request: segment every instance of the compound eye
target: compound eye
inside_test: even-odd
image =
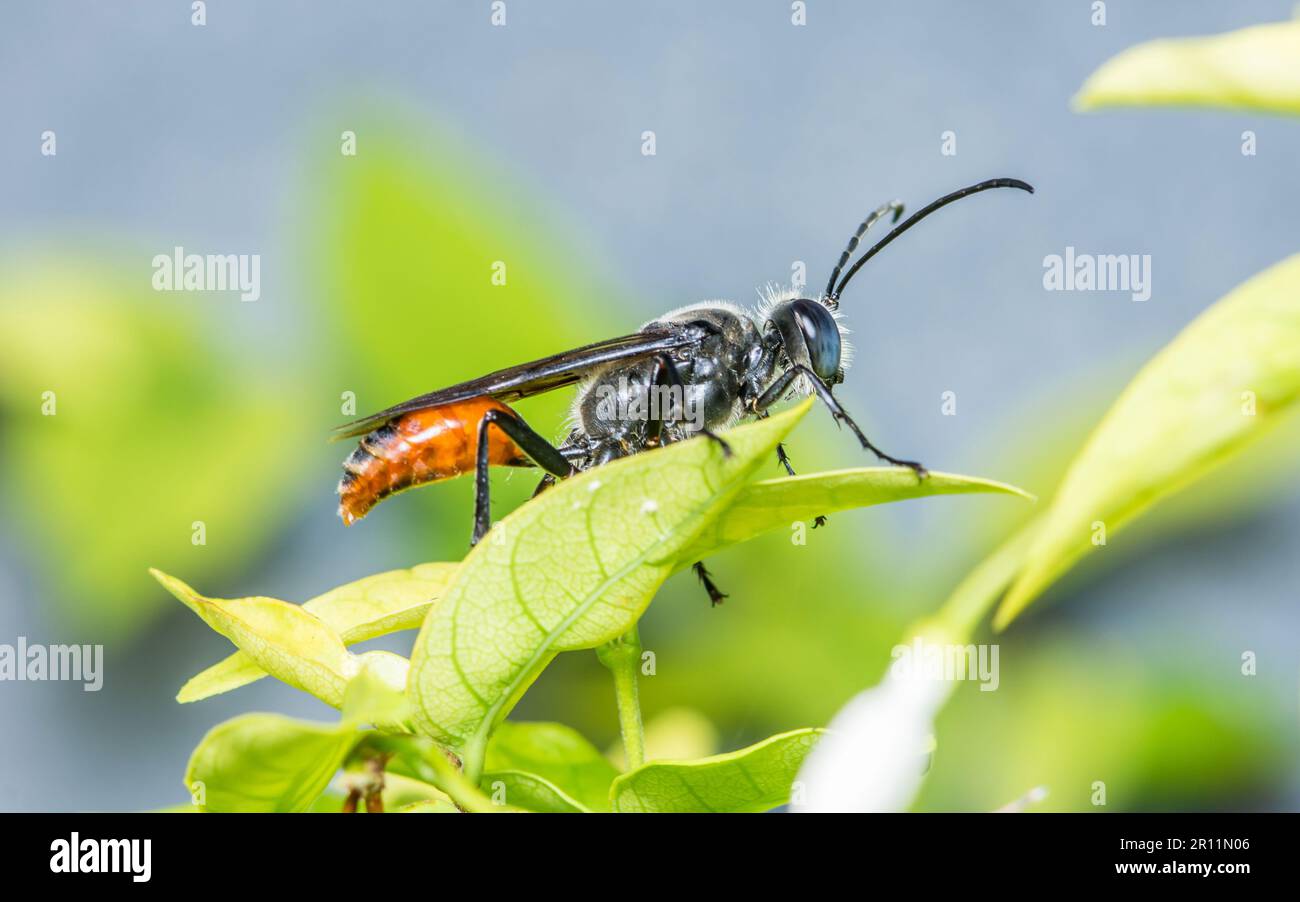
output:
[[[841,356],[841,338],[838,326],[831,312],[824,305],[809,299],[799,299],[792,302],[791,306],[808,351],[811,368],[822,380],[829,380],[835,377],[840,368]]]

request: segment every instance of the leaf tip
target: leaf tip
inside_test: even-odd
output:
[[[156,568],[149,568],[148,572],[158,583],[179,599],[188,603],[187,599],[197,594],[194,590],[181,580]]]
[[[1099,105],[1095,93],[1089,89],[1089,83],[1085,82],[1078,92],[1072,96],[1069,102],[1069,106],[1072,112],[1079,113],[1085,113],[1095,111]]]
[[[182,704],[189,704],[201,700],[207,696],[194,687],[194,680],[192,679],[184,684],[175,696],[175,702]]]
[[[1015,484],[991,479],[973,479],[969,477],[962,477],[951,474],[941,474],[950,478],[963,479],[982,486],[986,491],[994,492],[1014,496],[1032,503],[1037,503],[1039,499],[1037,495]]]
[[[193,611],[198,613],[202,604],[205,600],[202,596],[186,583],[179,579],[155,568],[149,568],[149,572],[167,591]]]

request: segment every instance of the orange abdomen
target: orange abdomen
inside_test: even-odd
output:
[[[358,447],[344,462],[344,475],[338,486],[340,516],[347,526],[363,517],[377,503],[393,493],[415,486],[456,477],[475,470],[480,422],[489,409],[510,411],[505,405],[491,398],[474,399],[415,411],[401,415],[363,437]],[[498,466],[529,466],[530,462],[516,444],[496,427],[488,431],[488,456],[490,464]]]

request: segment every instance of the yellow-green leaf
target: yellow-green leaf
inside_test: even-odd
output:
[[[765,480],[746,485],[730,506],[700,534],[680,557],[679,566],[683,567],[732,545],[747,541],[769,531],[789,527],[791,523],[842,510],[937,495],[977,493],[1000,493],[1018,495],[1032,500],[1033,496],[1014,486],[985,479],[935,472],[922,479],[906,468],[877,468],[852,469]]]
[[[1069,469],[1030,546],[1025,563],[995,617],[995,627],[1004,627],[1065,570],[1101,545],[1098,535],[1111,542],[1122,527],[1162,498],[1185,487],[1228,458],[1288,412],[1300,393],[1300,255],[1295,255],[1252,278],[1203,313],[1141,370],[1103,419]]]
[[[393,632],[419,627],[432,602],[443,592],[458,568],[455,562],[435,562],[377,574],[334,589],[304,603],[303,607],[335,629],[346,644],[350,645]]]
[[[480,783],[482,791],[498,804],[533,812],[552,813],[588,813],[590,809],[548,780],[538,775],[516,770],[486,771]]]
[[[318,618],[301,607],[271,598],[254,597],[231,600],[205,598],[179,579],[152,569],[151,574],[170,592],[198,615],[216,631],[232,641],[266,672],[290,685],[308,692],[336,707],[341,707],[348,681],[357,673],[357,663],[335,631]]]
[[[466,752],[466,767],[472,775],[482,760],[488,732],[558,652],[595,647],[629,630],[687,546],[730,501],[810,406],[807,400],[789,411],[727,432],[731,457],[704,436],[623,459],[564,481],[508,516],[470,553],[440,603],[431,610],[414,647],[409,694],[420,731]]]
[[[185,776],[186,789],[201,803],[199,807],[212,812],[294,812],[306,810],[325,788],[363,734],[346,722],[335,725],[310,723],[273,714],[257,713],[237,717],[213,728],[198,745],[190,759]]]
[[[314,615],[337,632],[346,646],[393,632],[419,628],[432,602],[440,596],[459,564],[437,562],[376,574],[333,589],[304,603],[301,607]],[[188,680],[176,698],[183,703],[196,701],[235,689],[266,676],[266,671],[244,652],[238,651]]]
[[[611,788],[612,808],[619,812],[763,812],[790,802],[793,782],[804,760],[824,731],[816,729],[802,729],[774,736],[741,750],[694,761],[650,763],[617,778]]]
[[[1088,78],[1074,101],[1079,109],[1088,110],[1109,106],[1177,105],[1257,110],[1295,115],[1300,113],[1300,20],[1245,28],[1217,36],[1157,40],[1131,47],[1105,63]]]
[[[619,773],[596,747],[573,728],[557,723],[523,723],[504,721],[493,731],[487,748],[485,768],[488,772],[521,772],[531,774],[545,780],[582,806],[592,810],[608,810],[609,786]]]
[[[394,729],[405,732],[409,730],[410,709],[404,692],[409,672],[409,660],[399,655],[385,651],[375,650],[355,657],[357,672],[347,684],[341,708],[344,721],[359,723],[369,723],[382,728]]]
[[[1032,497],[1016,487],[985,479],[934,472],[920,482],[908,471],[895,468],[864,468],[759,481],[744,487],[733,502],[679,558],[677,569],[729,547],[790,523],[841,510],[935,495],[978,493],[1004,493]],[[306,602],[301,606],[335,629],[347,645],[401,630],[418,628],[430,606],[454,576],[458,562],[434,562],[375,575],[344,585]],[[176,699],[183,703],[194,702],[241,687],[267,675],[245,652],[237,652],[196,675],[182,687]]]

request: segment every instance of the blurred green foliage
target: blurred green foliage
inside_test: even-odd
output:
[[[1110,810],[1205,809],[1268,801],[1290,766],[1298,736],[1288,717],[1293,701],[1262,689],[1257,682],[1240,678],[1236,659],[1223,659],[1218,668],[1179,647],[1195,638],[1187,633],[1162,648],[1126,646],[1091,635],[1054,630],[1002,642],[1003,677],[998,691],[985,693],[973,684],[962,686],[937,720],[938,749],[917,805],[920,810],[994,810],[1039,785],[1049,788],[1048,798],[1034,810],[1085,811]],[[1098,781],[1105,784],[1104,809],[1093,804]]]
[[[1132,47],[1110,60],[1090,76],[1075,99],[1077,108],[1087,110],[1116,106],[1140,106],[1163,105],[1211,107],[1295,115],[1300,112],[1300,20],[1244,28],[1221,35],[1155,40]]]
[[[160,600],[140,580],[153,562],[213,579],[257,554],[274,536],[304,488],[295,478],[294,449],[304,438],[302,426],[284,406],[302,402],[304,383],[293,374],[250,371],[232,348],[212,338],[212,305],[192,296],[182,300],[150,290],[149,254],[140,253],[136,272],[119,263],[82,259],[71,265],[54,255],[32,254],[11,262],[0,295],[0,403],[3,407],[3,493],[27,555],[43,567],[38,576],[50,587],[45,596],[57,618],[99,641],[125,636],[145,623]],[[267,381],[279,385],[278,396],[264,391]]]
[[[1232,291],[1189,325],[1135,376],[1074,459],[1051,504],[1035,528],[1035,539],[993,622],[1001,629],[1065,571],[1155,504],[1206,476],[1293,413],[1293,404],[1300,396],[1300,312],[1294,300],[1300,295],[1300,257],[1285,259]]]

